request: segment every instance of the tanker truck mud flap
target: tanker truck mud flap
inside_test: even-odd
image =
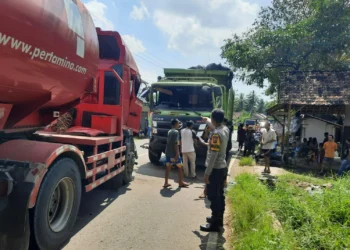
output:
[[[35,184],[24,179],[29,171],[36,167],[26,162],[14,161],[0,160],[0,237],[0,249],[16,249],[20,250],[24,249],[28,249],[30,236],[29,226],[28,205],[31,193]]]

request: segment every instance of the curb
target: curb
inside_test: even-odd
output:
[[[235,151],[235,152],[236,153],[232,154],[230,164],[228,168],[228,171],[227,182],[229,182],[233,180],[233,178],[231,178],[231,176],[232,168],[233,168],[235,163],[237,159],[237,157],[239,153],[239,151]]]

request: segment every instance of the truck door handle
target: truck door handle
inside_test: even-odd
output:
[[[137,115],[135,112],[130,112],[130,115],[134,116],[138,116]]]

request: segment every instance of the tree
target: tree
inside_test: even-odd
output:
[[[242,112],[244,109],[245,99],[244,94],[241,93],[239,96],[238,100],[237,101],[237,105],[235,105],[236,109],[235,111],[238,112]]]
[[[245,112],[242,112],[238,118],[237,118],[235,122],[237,123],[235,124],[243,124],[246,119],[250,119],[251,115],[251,114],[244,111]]]
[[[256,111],[256,107],[258,99],[255,93],[255,91],[252,91],[247,97],[245,101],[245,110],[248,112],[252,112],[252,113]]]
[[[236,34],[231,39],[227,39],[222,49],[222,56],[234,70],[237,77],[249,85],[255,84],[260,87],[264,87],[264,79],[268,80],[269,84],[266,94],[275,94],[280,83],[280,73],[288,71],[338,70],[349,70],[350,42],[350,0],[273,0],[271,7],[262,8],[257,19],[251,28],[240,36]]]
[[[257,108],[257,112],[262,113],[264,113],[266,109],[265,108],[265,101],[262,99],[261,98],[258,102]]]
[[[271,101],[265,102],[265,110],[269,109],[270,108],[271,108],[277,104],[277,100],[273,100]]]

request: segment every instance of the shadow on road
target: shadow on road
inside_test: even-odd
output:
[[[131,189],[126,186],[122,186],[116,191],[106,189],[103,187],[98,188],[98,189],[88,193],[84,193],[82,197],[80,208],[75,226],[74,233],[75,234],[77,233],[102,212],[113,202],[120,196],[124,194]]]
[[[90,192],[82,194],[80,208],[78,214],[77,219],[74,226],[71,238],[75,235],[86,226],[93,220],[102,212],[113,202],[120,196],[124,194],[131,189],[127,186],[122,186],[116,191],[106,189],[103,185]],[[39,250],[35,243],[32,240],[29,250]],[[69,244],[70,240],[64,245],[66,246]]]
[[[142,175],[155,177],[160,178],[164,178],[165,174],[165,167],[152,164],[153,163],[148,163],[141,165],[134,171],[138,174]],[[189,178],[185,178],[185,181],[191,183],[203,183],[203,179],[205,168],[201,167],[197,167],[196,170],[197,178],[195,179]],[[172,169],[170,173],[169,179],[177,181],[178,177],[178,172],[177,168],[172,168]]]
[[[125,194],[126,192],[131,190],[128,185],[124,186],[121,186],[117,191],[109,190],[102,186],[91,192],[85,193],[82,196],[80,207],[75,225],[73,231],[72,237],[85,227],[101,213],[110,205],[120,196]]]
[[[181,190],[181,188],[179,187],[176,189],[166,188],[162,188],[160,191],[160,193],[163,197],[170,198]]]
[[[208,233],[204,236],[198,231],[193,231],[194,234],[201,240],[201,244],[199,245],[199,249],[204,250],[206,250],[209,245],[210,247],[210,249],[223,250],[224,250],[224,245],[226,241],[224,237],[224,231],[217,233],[218,237],[215,237],[216,242],[210,242],[210,234]]]

